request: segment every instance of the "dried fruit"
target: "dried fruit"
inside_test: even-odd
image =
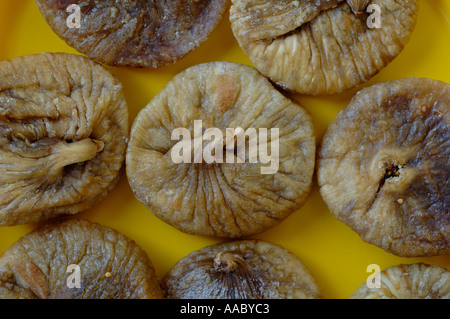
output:
[[[415,25],[417,14],[416,0],[350,0],[346,2],[342,0],[293,1],[265,0],[233,0],[230,15],[233,32],[241,47],[258,70],[283,88],[305,94],[333,94],[355,87],[371,78],[396,57],[402,50],[408,41]],[[379,6],[380,28],[372,27],[368,21],[377,22],[376,16],[377,12],[369,13],[365,10],[369,4]]]
[[[311,274],[297,257],[278,245],[257,240],[245,240],[241,241],[234,241],[208,246],[192,253],[180,260],[168,273],[163,280],[163,289],[167,298],[174,299],[279,299],[304,299],[321,298],[321,292]]]
[[[322,142],[318,157],[318,178],[321,195],[334,215],[353,229],[366,241],[397,255],[404,256],[424,256],[446,254],[450,254],[450,171],[449,167],[450,147],[449,109],[450,103],[450,85],[442,82],[423,78],[407,78],[379,84],[361,90],[329,126]]]
[[[136,197],[151,209],[156,216],[182,231],[193,234],[227,237],[238,237],[261,232],[277,224],[298,208],[305,202],[311,188],[315,157],[315,140],[311,119],[304,109],[282,95],[261,75],[252,67],[226,62],[215,62],[193,66],[174,77],[138,115],[133,125],[126,158],[127,177]],[[249,162],[250,142],[248,138],[244,154],[226,143],[217,151],[225,158],[221,161],[209,162],[204,159],[187,157],[189,161],[178,163],[173,158],[173,153],[181,141],[171,138],[175,129],[186,129],[192,142],[190,147],[196,143],[195,122],[201,121],[203,132],[211,128],[218,129],[225,139],[228,128],[248,132],[252,128],[258,133],[258,144],[256,148],[259,154],[264,151],[271,153],[273,161],[266,164],[258,157],[256,162]],[[273,164],[278,166],[273,173],[263,175],[262,170]],[[260,138],[260,132],[267,128],[267,146]],[[200,146],[205,151],[212,141],[205,138]],[[279,129],[279,138],[272,136],[271,129]],[[278,158],[271,148],[278,152]],[[227,156],[232,158],[231,164]]]
[[[169,1],[119,0],[96,1],[92,0],[35,0],[44,18],[56,34],[80,52],[100,62],[116,66],[155,67],[174,62],[200,45],[209,35],[218,23],[228,4],[227,0],[173,0]],[[66,7],[74,3],[80,7],[80,20],[79,28],[69,28],[67,22],[70,17]]]
[[[91,207],[101,200],[115,184],[119,176],[119,171],[124,160],[128,136],[128,111],[120,82],[101,66],[84,57],[75,55],[44,53],[15,58],[0,63],[0,225],[9,225],[35,222],[62,215],[75,214]]]
[[[375,286],[370,289],[366,283],[363,284],[352,294],[351,299],[450,299],[450,271],[437,265],[430,265],[421,263],[407,265],[403,264],[396,266],[390,267],[380,273],[380,287]]]
[[[146,254],[135,242],[114,230],[104,226],[84,220],[71,219],[45,225],[24,236],[11,246],[0,258],[0,298],[4,299],[19,298],[31,299],[35,298],[44,299],[135,299],[162,298],[162,292],[151,262]]]

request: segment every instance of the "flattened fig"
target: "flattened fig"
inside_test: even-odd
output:
[[[362,284],[352,295],[349,299],[450,299],[450,271],[437,265],[430,265],[422,263],[414,264],[402,264],[397,266],[389,267],[380,273],[380,287],[369,288],[366,283]]]
[[[284,1],[274,0],[233,0],[230,15],[233,32],[239,44],[254,65],[260,72],[285,89],[304,94],[334,94],[357,86],[367,81],[387,65],[402,51],[415,27],[418,8],[415,0],[303,0],[299,1],[289,0]],[[372,22],[375,18],[365,11],[371,5],[379,8],[380,28],[374,27],[368,21]]]
[[[279,93],[261,74],[251,67],[227,62],[215,62],[194,66],[175,76],[138,115],[133,125],[126,158],[127,176],[135,196],[149,208],[160,219],[186,233],[226,237],[240,237],[261,232],[277,224],[302,205],[310,192],[315,159],[315,140],[311,119],[304,109]],[[214,140],[194,136],[196,121],[201,121],[200,135],[210,129],[218,129],[223,137],[215,161],[209,161],[200,155],[198,159],[194,148],[198,141],[202,154]],[[249,134],[244,152],[230,144],[226,137],[228,128],[243,133],[253,131],[259,140],[255,148]],[[187,161],[174,160],[173,155],[180,152],[179,145],[187,142]],[[171,137],[176,128],[187,130],[188,141]],[[260,153],[267,150],[272,159],[264,164]],[[249,160],[250,148],[259,154],[254,162]],[[262,139],[261,130],[267,129],[266,144]],[[278,129],[278,137],[272,134],[272,129]],[[274,171],[267,173],[263,171],[271,167]]]
[[[424,78],[406,78],[400,80],[378,84],[361,90],[329,126],[323,140],[318,156],[318,179],[321,193],[330,210],[335,216],[353,229],[366,241],[376,245],[394,254],[402,256],[425,256],[450,254],[450,170],[449,166],[450,148],[449,108],[450,104],[450,85],[442,82]]]
[[[153,266],[146,253],[132,240],[110,228],[84,220],[75,219],[51,223],[43,226],[24,236],[11,246],[0,258],[0,299],[118,299],[150,299],[163,297],[158,278],[156,277]]]
[[[70,54],[45,53],[15,58],[11,60],[0,62],[0,225],[13,225],[39,221],[62,215],[75,214],[91,207],[104,198],[110,189],[116,184],[124,157],[129,134],[128,111],[121,84],[112,74],[101,66],[84,57]]]
[[[244,240],[227,242],[206,247],[194,252],[183,258],[170,270],[163,280],[162,285],[166,298],[173,299],[313,299],[321,298],[321,292],[314,279],[310,273],[299,259],[284,248],[274,244],[258,240]]]
[[[106,0],[101,1],[93,0],[62,1],[58,0],[35,0],[44,18],[56,34],[70,45],[80,52],[95,60],[109,65],[139,67],[158,67],[165,64],[173,63],[200,45],[209,35],[218,23],[228,6],[228,0],[176,0],[166,1],[158,0],[154,1],[140,0]],[[80,27],[69,28],[67,24],[70,14],[66,10],[70,4],[77,4],[80,9]]]

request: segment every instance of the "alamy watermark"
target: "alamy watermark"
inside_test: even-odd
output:
[[[72,264],[67,267],[66,272],[66,273],[70,273],[70,274],[67,279],[66,284],[69,289],[75,288],[80,289],[81,287],[81,270],[78,264]]]
[[[204,163],[208,164],[219,163],[247,163],[255,163],[268,164],[268,166],[262,166],[260,169],[261,174],[274,174],[278,171],[279,165],[279,128],[270,128],[270,141],[268,128],[259,128],[258,131],[254,128],[247,128],[245,131],[242,127],[232,128],[226,128],[225,133],[225,138],[221,129],[217,128],[208,128],[204,130],[202,120],[195,120],[193,130],[193,139],[190,131],[186,128],[177,128],[172,131],[171,140],[181,140],[171,148],[171,158],[174,163]]]
[[[371,273],[368,277],[366,281],[366,284],[369,289],[377,288],[377,289],[381,288],[381,278],[380,274],[381,270],[380,266],[377,264],[371,264],[367,266],[366,272]]]
[[[80,28],[81,26],[81,11],[80,6],[75,4],[71,4],[66,8],[66,12],[70,13],[66,21],[66,24],[69,29]]]
[[[367,27],[371,29],[375,28],[377,29],[381,28],[381,9],[379,5],[375,4],[371,4],[367,6],[366,11],[368,13],[370,13],[366,21]],[[81,10],[79,5],[75,4],[71,4],[66,8],[66,12],[70,14],[69,15],[66,21],[66,24],[69,29],[80,28],[81,26]]]
[[[379,5],[375,4],[371,4],[367,6],[366,11],[368,13],[370,13],[366,21],[367,27],[371,29],[375,28],[377,29],[381,28],[381,9]]]

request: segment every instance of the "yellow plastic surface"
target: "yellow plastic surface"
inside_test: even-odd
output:
[[[263,233],[253,237],[279,244],[298,256],[316,278],[325,298],[348,298],[361,284],[365,283],[370,273],[366,271],[369,264],[377,264],[383,269],[400,263],[427,262],[450,268],[450,255],[425,258],[400,258],[362,241],[358,235],[330,214],[318,191],[316,175],[314,178],[314,188],[305,205],[277,226]],[[120,182],[104,201],[94,208],[77,216],[114,228],[133,239],[147,252],[155,267],[158,275],[162,277],[178,260],[193,251],[223,240],[215,238],[187,235],[162,222],[134,197],[124,174]],[[419,0],[420,8],[417,25],[410,41],[402,53],[390,64],[363,86],[409,76],[426,77],[450,83],[450,0]],[[192,65],[212,61],[230,61],[252,65],[238,45],[232,33],[227,13],[220,24],[200,47],[175,64],[157,69],[141,69],[106,67],[123,82],[130,113],[130,124],[137,114],[174,75]],[[42,17],[34,0],[0,0],[0,60],[41,52],[59,52],[78,53],[55,34]],[[295,96],[296,100],[312,114],[318,144],[328,125],[359,89],[355,89],[338,95],[323,97]],[[38,226],[34,224],[0,228],[0,254],[16,240]]]

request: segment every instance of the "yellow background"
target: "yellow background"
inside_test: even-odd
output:
[[[369,274],[366,270],[368,265],[377,264],[383,269],[400,263],[427,262],[450,268],[450,255],[427,258],[400,258],[362,241],[358,235],[330,214],[318,191],[317,182],[314,175],[314,188],[306,204],[279,225],[254,237],[278,244],[286,248],[300,258],[318,281],[325,298],[348,298],[354,290],[366,281]],[[221,239],[184,234],[159,220],[142,204],[135,199],[125,177],[123,175],[121,181],[105,200],[94,208],[77,216],[112,227],[133,239],[147,252],[155,267],[160,278],[182,257],[206,245],[220,242]],[[394,61],[363,86],[409,76],[428,77],[450,83],[450,0],[421,0],[417,26],[412,37],[405,49]],[[252,65],[238,45],[231,31],[228,14],[226,14],[220,24],[200,47],[175,64],[157,69],[140,69],[108,67],[123,83],[130,112],[130,124],[137,114],[174,75],[192,65],[212,61],[231,61]],[[44,51],[78,53],[56,36],[41,16],[34,0],[0,0],[0,60]],[[354,89],[339,95],[324,97],[294,96],[296,100],[311,113],[315,126],[318,144],[328,125],[358,90]],[[10,227],[0,227],[0,254],[20,237],[36,227],[35,224]]]

